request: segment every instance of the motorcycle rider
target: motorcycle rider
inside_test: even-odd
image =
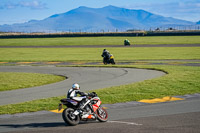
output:
[[[85,97],[77,97],[77,94],[80,94],[82,96],[87,96],[92,94],[88,93],[82,92],[81,93],[79,84],[76,83],[75,82],[72,86],[71,90],[70,88],[67,94],[67,98],[75,100],[80,102],[79,105],[78,109],[79,108],[81,110],[83,110],[84,106],[83,108],[84,103],[85,105],[86,99]]]
[[[127,38],[126,40],[125,38],[124,43],[125,46],[130,45],[130,42]]]
[[[69,90],[67,94],[67,98],[72,99],[78,101],[79,101],[78,110],[78,112],[82,112],[83,114],[82,117],[82,118],[86,118],[90,115],[87,113],[83,113],[84,112],[87,110],[85,109],[84,104],[85,104],[87,100],[86,97],[77,97],[77,94],[80,94],[82,96],[95,96],[96,93],[95,92],[89,93],[82,92],[81,93],[79,84],[75,83],[71,86],[73,87],[70,89]],[[94,118],[94,116],[90,117],[93,118]]]
[[[105,49],[104,48],[102,55],[101,56],[105,59],[103,60],[108,60],[110,55],[109,51]]]

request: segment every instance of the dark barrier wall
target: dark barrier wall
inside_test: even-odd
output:
[[[2,33],[0,36],[0,38],[4,39],[9,38],[46,38],[63,37],[91,37],[108,36],[185,36],[200,35],[200,31],[150,31],[146,32],[124,32],[106,33],[53,33],[48,34],[44,33],[26,33],[28,34],[22,33]]]
[[[143,36],[146,34],[142,33],[135,33],[125,32],[123,33],[66,33],[58,34],[60,33],[50,34],[36,34],[32,33],[26,34],[4,34],[0,35],[0,38],[47,38],[62,37],[92,37],[107,36]]]

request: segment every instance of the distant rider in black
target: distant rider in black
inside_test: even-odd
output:
[[[105,61],[109,60],[109,58],[110,54],[108,50],[104,49],[102,55],[101,56],[105,59],[103,60],[107,60]]]

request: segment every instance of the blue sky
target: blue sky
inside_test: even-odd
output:
[[[93,8],[99,8],[110,5],[126,8],[131,9],[142,9],[150,12],[153,13],[167,17],[172,17],[186,20],[196,22],[200,20],[200,0],[0,0],[0,25],[5,24],[9,24],[26,22],[30,20],[36,19],[37,20],[41,20],[55,14],[63,13],[75,8],[77,8],[80,6],[85,6]]]

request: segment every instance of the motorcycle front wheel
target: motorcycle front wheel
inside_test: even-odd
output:
[[[78,124],[79,124],[80,118],[78,115],[75,115],[73,114],[75,110],[71,108],[67,108],[63,111],[62,115],[63,119],[65,122],[66,123],[72,126],[74,126]]]
[[[104,57],[103,61],[104,65],[107,65],[107,61]]]
[[[96,113],[97,115],[97,119],[101,122],[106,122],[108,118],[108,114],[106,110],[102,107],[101,106],[97,109]]]
[[[111,61],[111,64],[115,64],[115,63],[114,59],[109,60]]]

